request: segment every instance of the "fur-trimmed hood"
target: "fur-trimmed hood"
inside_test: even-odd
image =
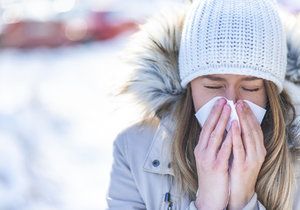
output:
[[[176,103],[186,90],[181,87],[180,82],[178,64],[178,54],[182,29],[186,11],[188,10],[190,3],[169,9],[156,16],[149,19],[146,24],[142,25],[139,32],[134,35],[125,54],[126,59],[133,70],[130,80],[126,84],[123,92],[133,94],[139,103],[144,105],[145,115],[156,115],[161,118],[169,114],[176,107]],[[282,11],[281,16],[287,32],[288,59],[288,63],[286,76],[286,80],[293,84],[298,85],[299,93],[292,93],[299,95],[298,98],[300,98],[300,18]],[[300,132],[296,132],[298,139],[300,139]],[[294,129],[300,127],[295,124]]]

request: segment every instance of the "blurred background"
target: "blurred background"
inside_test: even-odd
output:
[[[159,10],[181,0],[18,0],[0,0],[0,210],[100,210],[106,207],[105,199],[112,160],[112,143],[118,132],[126,127],[139,117],[135,107],[121,99],[115,100],[113,93],[115,87],[123,82],[131,70],[120,62],[120,54],[126,45],[131,34],[138,30],[137,26]],[[300,0],[280,0],[282,7],[294,13],[300,12]]]

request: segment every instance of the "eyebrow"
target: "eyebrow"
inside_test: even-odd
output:
[[[206,75],[202,77],[213,81],[226,81],[226,79],[224,78],[210,75]],[[244,81],[248,81],[261,80],[261,78],[254,77],[252,76],[248,76],[250,77],[245,77],[240,80]]]
[[[261,78],[254,77],[252,76],[248,76],[250,77],[246,77],[241,80],[246,81],[248,81],[261,80]]]

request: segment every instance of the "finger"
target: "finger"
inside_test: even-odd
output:
[[[253,131],[249,124],[249,120],[247,116],[245,108],[245,104],[243,101],[239,101],[237,104],[237,111],[240,123],[241,132],[242,136],[242,139],[244,147],[246,153],[246,157],[254,157],[256,154],[256,144],[253,135]]]
[[[223,139],[223,138],[227,123],[229,119],[231,110],[230,106],[226,104],[227,105],[224,105],[221,115],[214,130],[212,132],[209,138],[208,147],[211,151],[211,155],[212,154],[216,156],[217,153],[220,148],[221,143]]]
[[[229,163],[229,159],[231,154],[232,148],[232,136],[231,131],[229,131],[226,136],[225,140],[224,140],[220,149],[217,155],[217,162],[223,165],[224,165],[225,169],[228,169]]]
[[[222,111],[223,107],[226,103],[226,99],[222,98],[218,100],[217,101],[211,111],[208,118],[204,124],[199,138],[202,140],[198,142],[199,145],[202,150],[203,149],[207,147],[208,141],[211,133],[214,129],[218,121]]]
[[[241,136],[241,132],[237,122],[238,121],[234,120],[231,127],[232,134],[233,150],[234,162],[241,163],[245,161],[245,151]]]
[[[247,116],[247,120],[250,127],[252,131],[253,136],[253,140],[254,140],[256,147],[256,151],[259,153],[257,154],[265,153],[265,149],[263,133],[260,125],[259,122],[248,104],[246,102],[245,104],[245,112]]]

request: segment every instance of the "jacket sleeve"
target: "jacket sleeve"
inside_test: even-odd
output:
[[[107,199],[108,209],[106,210],[120,210],[124,209],[139,210],[146,209],[145,205],[141,197],[137,188],[130,169],[126,156],[126,133],[121,133],[116,139],[114,143],[113,152],[113,158],[114,158],[112,167],[109,187],[107,195]]]
[[[242,210],[266,210],[266,208],[259,202],[257,198],[257,195],[256,192],[248,203]],[[197,210],[197,209],[194,202],[191,202],[189,206],[186,210]],[[225,208],[224,210],[226,210]]]
[[[250,201],[248,203],[242,210],[266,210],[266,208],[261,204],[257,198],[257,194],[255,193],[252,197]]]
[[[297,183],[296,187],[296,191],[294,199],[293,210],[297,210],[300,209],[300,178],[299,176],[296,180],[296,185]]]

